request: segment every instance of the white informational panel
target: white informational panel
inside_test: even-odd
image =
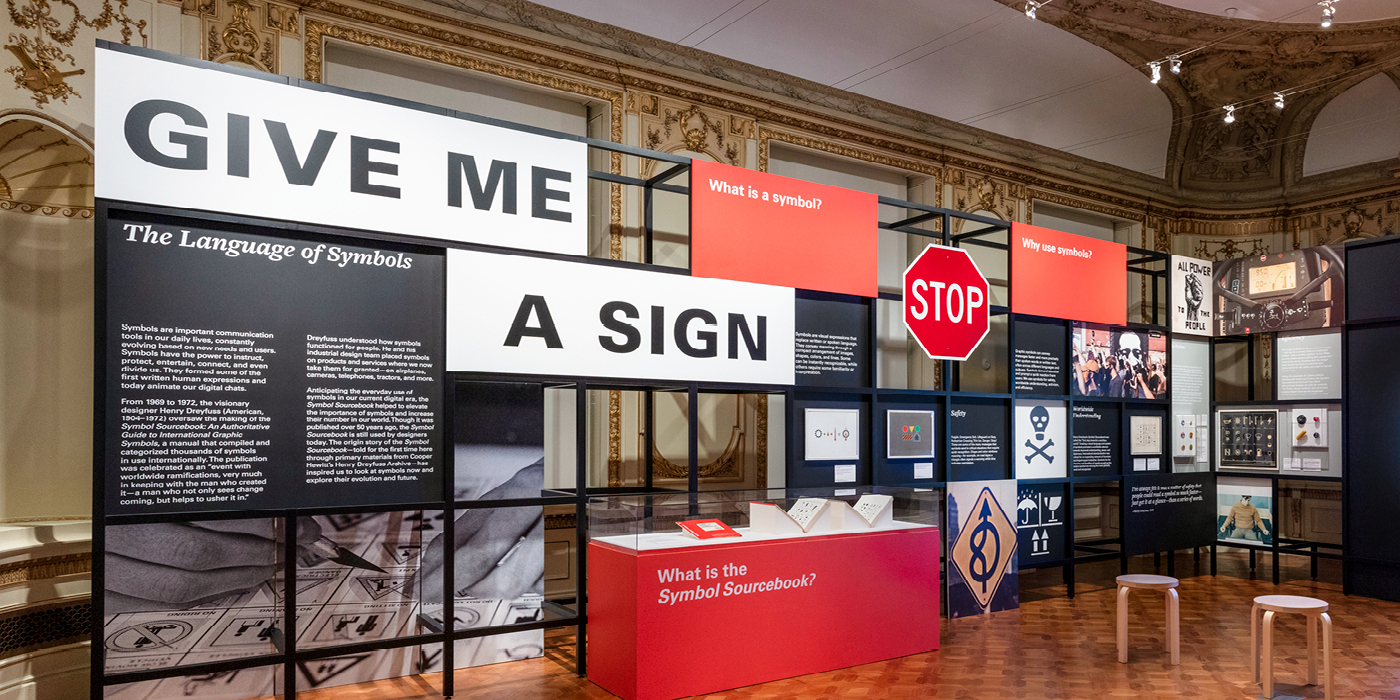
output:
[[[803,459],[810,461],[860,459],[860,411],[856,409],[831,409],[809,408],[804,410],[805,447]],[[841,476],[841,464],[837,469],[837,476]]]
[[[1064,401],[1017,401],[1014,410],[1014,431],[1015,475],[1017,479],[1063,478],[1067,475],[1068,466],[1067,453],[1067,409]]]
[[[1341,332],[1336,330],[1281,333],[1277,336],[1278,370],[1278,400],[1341,400],[1342,372]]]
[[[409,108],[103,48],[96,49],[96,197],[574,255],[587,254],[587,148],[583,142],[528,133]]]
[[[1171,340],[1171,410],[1174,441],[1172,455],[1174,472],[1209,471],[1210,407],[1207,378],[1213,375],[1208,371],[1209,359],[1209,340],[1175,335]]]
[[[794,383],[794,289],[539,258],[448,249],[447,262],[447,371],[769,384]]]
[[[1212,277],[1214,262],[1207,260],[1175,255],[1169,260],[1172,273],[1171,325],[1173,333],[1181,333],[1208,336],[1213,334],[1214,300]]]

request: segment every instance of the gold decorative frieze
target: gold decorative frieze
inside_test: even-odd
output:
[[[952,189],[952,208],[969,213],[989,213],[996,218],[1006,221],[1019,221],[1019,205],[1025,201],[1026,189],[1024,185],[975,172],[956,168],[949,168],[947,181]],[[965,222],[959,220],[953,223],[953,234],[960,233]]]
[[[1262,237],[1242,240],[1229,239],[1219,240],[1200,240],[1192,253],[1197,258],[1219,261],[1245,256],[1264,255],[1271,252],[1266,242]]]
[[[67,104],[69,97],[82,97],[66,82],[69,77],[85,74],[87,69],[78,67],[74,56],[68,52],[84,28],[99,31],[113,25],[119,26],[123,44],[130,44],[134,35],[139,35],[144,46],[147,39],[145,32],[147,22],[128,17],[128,0],[103,0],[97,15],[87,15],[75,0],[6,0],[10,23],[19,31],[9,34],[5,47],[14,57],[17,63],[4,69],[13,77],[17,90],[28,90],[36,106],[41,108],[53,99]]]
[[[737,122],[734,116],[703,108],[699,105],[658,97],[645,107],[655,108],[654,114],[644,108],[638,112],[644,140],[643,146],[652,150],[673,153],[684,151],[703,154],[718,162],[742,167],[746,161],[747,143],[742,119]],[[649,177],[654,174],[657,162],[649,160],[643,162],[641,177]],[[748,121],[748,130],[752,132],[752,122]]]
[[[254,0],[184,0],[184,14],[198,16],[201,24],[201,57],[206,60],[274,73],[280,71],[280,36],[299,34],[299,12],[295,7]]]

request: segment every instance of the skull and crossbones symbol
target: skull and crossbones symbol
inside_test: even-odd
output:
[[[1044,458],[1049,463],[1053,463],[1054,456],[1047,454],[1047,450],[1054,445],[1053,440],[1046,437],[1045,432],[1048,427],[1050,416],[1048,410],[1043,406],[1036,406],[1031,409],[1030,418],[1032,426],[1035,431],[1035,441],[1043,443],[1038,445],[1030,439],[1026,439],[1025,446],[1032,450],[1031,454],[1024,456],[1028,464],[1037,456]]]

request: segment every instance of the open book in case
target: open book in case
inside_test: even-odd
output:
[[[590,500],[589,513],[590,538],[629,549],[646,550],[742,543],[797,537],[811,537],[936,526],[940,524],[940,494],[930,490],[902,488],[866,487],[857,489],[778,489],[697,493],[657,493],[641,495],[600,497]]]

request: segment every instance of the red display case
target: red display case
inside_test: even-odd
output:
[[[940,535],[936,526],[897,521],[881,529],[792,535],[757,535],[740,528],[743,538],[700,542],[675,533],[652,533],[593,538],[588,550],[588,651],[590,680],[626,700],[667,700],[935,650],[939,647]]]

